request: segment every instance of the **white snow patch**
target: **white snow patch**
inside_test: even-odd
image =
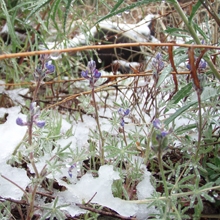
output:
[[[154,206],[150,209],[151,212],[147,209],[147,205],[143,204],[141,205],[132,203],[113,196],[111,188],[114,180],[120,179],[119,173],[113,170],[113,165],[104,165],[100,167],[98,172],[99,176],[95,178],[89,173],[85,174],[75,185],[71,184],[67,184],[64,180],[62,185],[64,185],[67,189],[67,191],[58,193],[59,198],[65,203],[70,203],[74,204],[64,209],[74,215],[80,214],[78,209],[76,209],[74,203],[88,202],[93,196],[93,198],[91,202],[94,203],[111,208],[121,215],[126,217],[139,215],[141,217],[138,219],[143,219],[142,216],[146,217],[149,213],[155,212]],[[138,185],[139,192],[139,197],[142,198],[150,197],[154,189],[150,182],[150,173],[145,168],[144,175],[144,179]],[[137,214],[140,212],[141,210],[141,214]]]
[[[1,170],[0,174],[0,194],[2,197],[9,198],[13,199],[20,200],[24,194],[24,192],[20,189],[17,186],[21,187],[24,191],[26,187],[30,182],[30,179],[28,178],[25,170],[18,168],[9,166],[11,165],[5,164],[5,161],[4,161],[0,163]],[[17,184],[18,186],[13,184],[7,180],[2,177],[1,175],[3,175],[9,179],[11,181]]]
[[[26,120],[26,116],[19,114],[20,110],[20,107],[16,106],[17,107],[5,108],[0,108],[0,116],[5,115],[3,114],[8,113],[7,121],[4,124],[0,124],[0,148],[1,152],[0,157],[0,161],[6,161],[11,155],[18,144],[20,143],[24,136],[27,130],[26,126],[23,127],[16,124],[16,120],[18,116],[25,120]]]

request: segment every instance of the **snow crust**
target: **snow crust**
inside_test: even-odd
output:
[[[30,179],[28,178],[25,170],[19,168],[13,167],[7,164],[7,160],[10,159],[15,148],[22,140],[26,132],[27,128],[23,127],[17,126],[15,122],[18,115],[21,117],[24,117],[24,115],[19,114],[20,110],[20,107],[16,106],[11,108],[0,108],[0,117],[6,113],[8,114],[7,120],[4,124],[0,124],[0,152],[1,150],[0,157],[0,196],[7,198],[17,199],[21,199],[23,195],[23,191],[13,184],[1,176],[2,175],[9,179],[25,190],[26,186],[30,183]]]
[[[104,165],[100,167],[98,173],[98,177],[93,177],[91,173],[87,173],[75,184],[67,184],[64,180],[62,184],[67,188],[67,191],[57,193],[62,202],[68,203],[72,203],[71,207],[65,208],[64,209],[73,215],[79,214],[79,209],[77,209],[74,203],[78,203],[87,202],[91,200],[92,203],[96,203],[100,205],[105,206],[114,210],[121,215],[127,217],[136,216],[140,219],[145,219],[150,214],[156,212],[155,208],[148,209],[146,204],[136,204],[113,196],[112,191],[112,185],[114,180],[119,180],[120,178],[119,173],[113,169],[113,165]],[[144,167],[144,179],[137,185],[138,191],[138,197],[144,199],[142,198],[150,197],[154,190],[154,189],[150,182],[150,173]]]

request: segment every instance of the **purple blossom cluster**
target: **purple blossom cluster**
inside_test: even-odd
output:
[[[130,112],[130,110],[128,109],[124,110],[126,109],[120,108],[118,111],[118,112],[120,116],[120,124],[123,128],[124,127],[125,121],[124,122],[124,117],[128,116]]]
[[[68,172],[69,175],[72,179],[72,173],[73,169],[77,168],[76,167],[76,163],[73,164],[69,167]]]
[[[16,124],[20,126],[30,126],[34,123],[37,127],[42,128],[45,126],[45,121],[38,120],[38,119],[40,115],[40,110],[39,106],[36,106],[36,102],[32,102],[30,105],[30,108],[29,113],[27,117],[27,121],[23,121],[23,119],[19,117],[16,120]]]
[[[154,128],[155,128],[155,129],[152,136],[152,142],[153,144],[152,149],[156,151],[157,150],[161,149],[165,150],[168,146],[168,138],[167,136],[172,132],[171,130],[169,131],[164,130],[159,119],[155,119],[152,123]]]
[[[90,84],[91,87],[94,88],[95,84],[101,76],[101,74],[96,68],[96,62],[92,60],[88,62],[87,70],[86,71],[82,71],[81,74],[82,77],[89,80]]]
[[[207,67],[207,64],[205,60],[201,59],[199,63],[198,70],[199,72],[203,70]],[[191,66],[189,62],[186,64],[187,69],[190,70],[191,70]]]
[[[155,58],[152,59],[152,66],[154,70],[154,75],[158,76],[156,75],[160,74],[158,73],[162,71],[165,65],[164,66],[163,58],[161,54],[162,53],[157,53],[157,56],[156,54]]]
[[[41,61],[40,66],[39,64],[35,70],[34,75],[35,80],[38,81],[42,81],[46,76],[47,75],[53,73],[55,71],[55,67],[52,63],[52,60],[50,60],[50,55],[46,54],[42,54],[41,56],[40,54],[40,63]]]

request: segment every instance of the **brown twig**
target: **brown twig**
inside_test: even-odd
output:
[[[124,220],[136,220],[136,218],[132,217],[125,217],[120,215],[113,212],[110,212],[106,211],[93,208],[83,204],[75,204],[82,209],[84,209],[92,212],[97,213],[101,215],[115,217],[117,217]]]
[[[204,45],[199,45],[193,44],[195,45],[188,44],[168,43],[152,43],[146,42],[148,43],[120,43],[116,44],[100,45],[90,45],[78,47],[62,49],[50,50],[32,51],[28,52],[24,52],[7,54],[0,55],[0,60],[4,59],[20,57],[33,56],[42,54],[61,53],[77,52],[82,51],[95,49],[93,50],[99,50],[112,48],[129,47],[139,47],[143,46],[154,47],[161,46],[159,47],[168,46],[173,46],[191,48],[203,48],[220,50],[220,47],[216,46]]]

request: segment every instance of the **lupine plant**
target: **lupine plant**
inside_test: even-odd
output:
[[[5,92],[0,81],[0,100],[3,107],[7,94],[15,106],[18,101],[10,97],[10,89],[17,86],[20,81],[26,79],[25,86],[32,85],[29,92],[21,97],[27,101],[21,105],[21,112],[27,115],[25,120],[22,116],[13,119],[13,126],[20,129],[27,128],[27,134],[14,150],[12,160],[8,159],[7,164],[23,169],[27,174],[30,182],[23,188],[0,173],[0,176],[23,192],[23,197],[19,200],[14,200],[0,196],[0,219],[17,219],[17,212],[24,219],[98,219],[100,215],[109,215],[123,219],[188,219],[215,218],[219,211],[220,168],[219,153],[219,65],[220,61],[218,55],[219,45],[216,28],[220,24],[216,8],[217,3],[208,1],[189,2],[187,10],[177,0],[157,1],[152,0],[136,1],[103,1],[59,1],[61,0],[27,2],[2,0],[0,14],[2,19],[1,26],[7,24],[9,35],[6,40],[1,38],[6,32],[0,31],[0,67],[2,80],[5,80]],[[99,58],[99,50],[113,48],[111,56],[120,61],[121,55],[114,52],[122,47],[114,41],[127,36],[132,32],[134,26],[128,31],[121,30],[121,22],[132,21],[132,25],[138,22],[140,17],[148,14],[151,5],[161,8],[160,15],[154,17],[150,26],[153,36],[143,33],[144,42],[137,42],[136,46],[143,44],[140,52],[146,57],[136,69],[131,62],[126,68],[130,73],[122,74],[118,73],[119,64],[113,66],[113,73],[102,72],[98,65],[105,66]],[[73,54],[63,53],[62,60],[52,61],[50,55],[40,55],[38,59],[31,59],[28,55],[23,57],[12,55],[10,60],[10,52],[25,51],[33,56],[35,48],[39,51],[43,44],[48,50],[51,46],[60,48],[80,46],[72,49]],[[124,216],[113,211],[95,199],[104,195],[107,190],[111,190],[110,199],[126,200],[121,210],[130,204],[132,209],[139,210],[134,215]],[[97,170],[107,165],[112,166],[119,174],[120,178],[105,172],[106,181],[113,177],[111,189],[106,188],[100,193],[97,187],[103,182]],[[99,22],[111,18],[119,28],[112,33],[98,32],[104,35],[103,39],[97,39],[93,34],[95,29],[99,30]],[[165,36],[163,46],[147,43],[150,38],[157,37],[161,30]],[[25,39],[21,39],[15,28],[23,27],[28,34]],[[83,33],[86,47],[74,43],[79,42],[78,33]],[[10,114],[7,120],[7,113],[4,117],[0,116],[0,126],[10,121]],[[155,206],[157,211],[150,211],[147,216],[140,217],[141,213]],[[151,172],[151,185],[146,184],[147,168]],[[94,189],[98,190],[89,198],[80,197]],[[85,180],[81,195],[75,196],[80,185]],[[149,195],[143,194],[149,187],[153,185],[154,191]],[[148,20],[139,30],[138,35],[147,28]],[[134,50],[129,41],[125,46],[127,51]],[[178,81],[178,88],[171,97],[170,93]],[[29,72],[34,61],[36,65],[33,75]],[[42,85],[46,92],[42,98],[39,92]],[[163,10],[169,10],[172,5],[171,19],[167,19],[170,15]],[[53,80],[43,83],[50,73]],[[184,40],[183,46],[176,44],[177,40]],[[107,77],[105,85],[100,82],[102,77]],[[73,44],[69,44],[69,36],[73,37]],[[83,49],[93,49],[84,55]],[[173,83],[171,75],[176,77],[177,81]],[[95,57],[87,57],[95,51]],[[63,52],[51,51],[55,55]],[[101,181],[92,185],[93,180]],[[104,48],[106,42],[111,43]],[[84,104],[91,108],[83,108]],[[29,82],[34,78],[34,84]],[[132,43],[136,39],[132,36]],[[83,62],[90,59],[88,63]],[[0,140],[2,150],[1,135]]]
[[[38,120],[38,119],[40,115],[40,107],[36,105],[36,100],[38,91],[43,80],[46,76],[48,74],[52,74],[55,70],[55,68],[50,59],[49,61],[49,56],[47,55],[41,55],[40,58],[40,64],[36,69],[34,73],[34,78],[36,83],[36,87],[34,92],[32,101],[30,105],[29,112],[27,116],[27,121],[23,121],[19,116],[16,120],[16,124],[20,126],[27,126],[28,128],[28,138],[29,148],[31,148],[31,150],[29,156],[30,161],[35,172],[36,178],[37,178],[36,183],[32,184],[34,185],[30,187],[29,205],[30,203],[29,209],[28,207],[27,219],[32,219],[34,212],[34,203],[36,195],[36,191],[38,187],[42,180],[39,179],[44,177],[38,170],[35,164],[34,151],[34,147],[32,146],[33,142],[32,140],[33,132],[33,125],[35,125],[40,128],[43,128],[45,125],[45,121],[41,120]]]
[[[96,68],[96,62],[93,60],[92,60],[88,62],[88,69],[84,71],[81,72],[81,76],[86,79],[89,80],[89,84],[92,89],[91,93],[94,104],[95,110],[95,117],[97,124],[97,126],[100,138],[99,147],[101,164],[104,164],[104,137],[103,137],[100,125],[99,118],[98,110],[96,101],[95,96],[95,84],[101,76],[101,72],[99,72]]]

